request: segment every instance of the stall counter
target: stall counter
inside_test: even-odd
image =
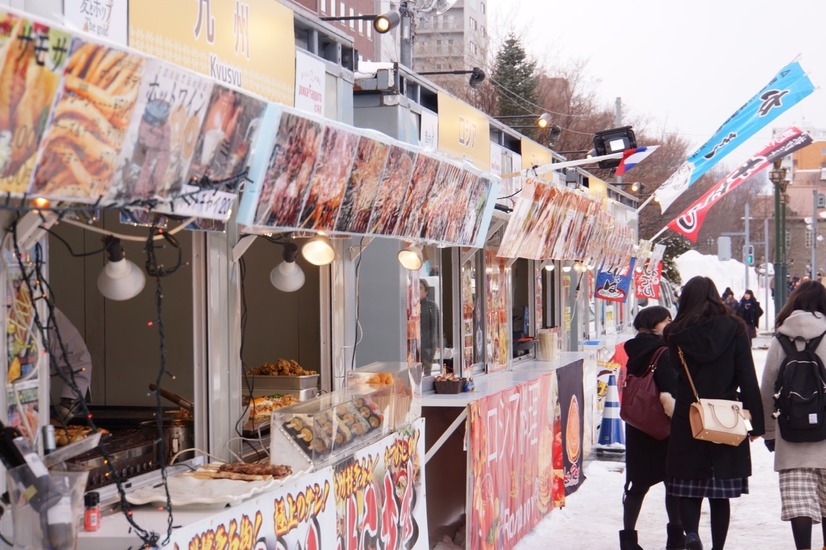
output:
[[[227,508],[217,501],[210,507],[173,507],[173,530],[170,542],[162,547],[178,550],[193,548],[237,548],[241,550],[255,550],[269,548],[359,548],[364,541],[381,539],[394,546],[422,550],[429,548],[424,474],[424,421],[420,419],[361,449],[333,465],[288,479],[269,490]],[[142,544],[122,513],[105,516],[97,532],[80,531],[78,547],[85,549],[137,548]],[[133,508],[133,517],[139,526],[161,534],[160,544],[166,537],[168,515],[159,502]]]
[[[528,361],[517,364],[512,370],[474,378],[476,390],[457,394],[425,393],[422,408],[428,427],[426,435],[426,463],[428,502],[428,521],[431,546],[446,536],[452,539],[463,530],[469,548],[490,549],[512,547],[555,507],[564,505],[565,496],[574,492],[584,479],[581,475],[582,462],[590,451],[593,440],[593,419],[596,406],[596,356],[588,352],[561,352],[554,361]]]

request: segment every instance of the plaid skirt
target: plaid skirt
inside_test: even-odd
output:
[[[782,506],[781,511],[781,519],[785,522],[797,517],[807,517],[812,519],[813,523],[820,523],[822,517],[826,516],[826,470],[810,468],[796,468],[779,471],[779,482]]]
[[[704,498],[721,499],[736,498],[744,494],[748,494],[748,478],[742,478],[726,479],[722,480],[713,478],[698,480],[685,480],[673,478],[666,479],[666,490],[667,494],[678,497],[691,498]]]

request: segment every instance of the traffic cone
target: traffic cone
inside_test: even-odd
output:
[[[625,448],[625,442],[623,426],[619,413],[620,407],[618,396],[618,391],[616,379],[616,375],[610,374],[605,399],[601,424],[598,439],[598,451],[615,452],[624,452]]]

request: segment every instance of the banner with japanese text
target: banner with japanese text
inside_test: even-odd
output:
[[[660,281],[662,270],[662,261],[653,262],[648,261],[640,271],[635,270],[634,275],[635,290],[637,299],[645,299],[658,300],[660,293]]]
[[[469,475],[473,477],[468,484],[468,548],[487,550],[512,547],[555,507],[564,505],[565,494],[575,491],[583,479],[581,472],[583,456],[583,361],[579,360],[573,364],[497,393],[472,402],[469,406]]]
[[[751,177],[769,166],[774,162],[812,143],[812,137],[806,132],[795,127],[791,127],[775,136],[768,145],[743,163],[710,188],[707,192],[667,225],[671,229],[686,236],[691,242],[696,242],[701,227],[707,214],[716,203]]]
[[[199,0],[186,2],[161,0],[141,0],[129,2],[129,46],[151,56],[165,60],[239,89],[249,91],[272,101],[292,105],[294,100],[295,80],[295,35],[293,27],[293,11],[281,3],[269,0]]]
[[[282,486],[261,494],[200,522],[187,525],[174,531],[172,548],[179,550],[202,548],[249,550],[367,550],[424,550],[428,548],[428,537],[424,474],[424,420],[420,419],[379,441],[362,449],[335,465],[287,481]]]
[[[429,548],[424,475],[424,420],[420,419],[377,443],[358,451],[351,457],[335,465],[333,471],[336,520],[335,532],[337,550],[408,550]]]
[[[629,264],[621,268],[609,269],[604,271],[600,270],[597,274],[595,285],[595,298],[604,300],[624,303],[627,298],[634,269],[636,259],[632,258]]]

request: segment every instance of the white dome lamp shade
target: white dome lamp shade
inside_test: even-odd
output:
[[[298,251],[296,245],[292,243],[284,244],[283,261],[277,265],[270,273],[270,281],[275,288],[283,292],[294,292],[300,289],[304,285],[305,279],[304,273],[300,266],[296,263],[296,259]]]
[[[424,262],[421,247],[417,245],[411,245],[401,250],[400,250],[397,256],[400,264],[407,270],[414,271],[420,270]]]
[[[306,242],[301,249],[302,255],[309,263],[318,266],[323,266],[332,263],[335,257],[335,251],[329,238],[323,235],[317,235]]]
[[[104,268],[99,275],[97,281],[98,288],[102,295],[108,299],[118,301],[124,301],[135,297],[142,291],[145,285],[145,276],[142,270],[134,263],[125,258],[123,246],[120,239],[108,235],[104,240],[104,247],[108,260]]]

